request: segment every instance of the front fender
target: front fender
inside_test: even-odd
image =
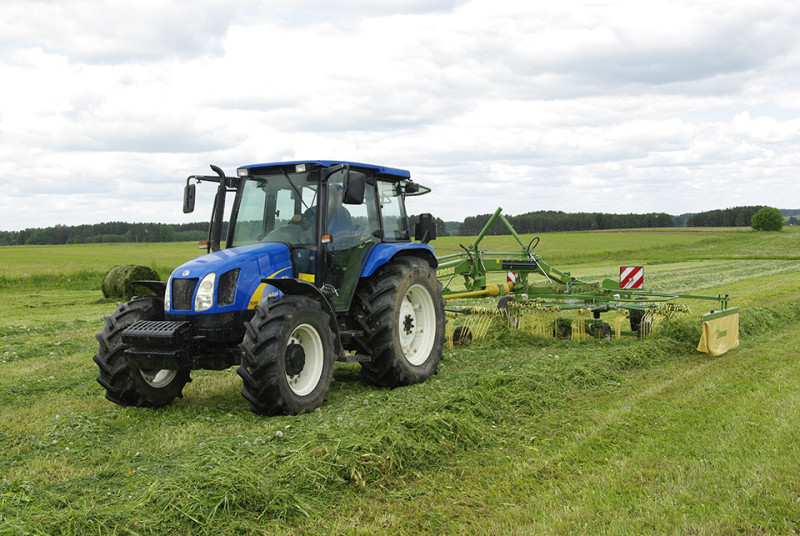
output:
[[[300,295],[309,297],[319,302],[324,311],[329,315],[329,324],[334,337],[335,350],[337,359],[344,355],[340,334],[335,312],[331,303],[323,293],[314,285],[301,279],[287,278],[272,279],[266,278],[261,281],[278,289],[282,294],[289,295]]]

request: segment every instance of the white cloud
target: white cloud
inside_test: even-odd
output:
[[[800,143],[800,118],[789,121],[782,122],[773,117],[763,117],[751,118],[750,113],[746,111],[737,115],[733,120],[732,124],[734,131],[757,142],[770,143],[788,142],[796,144]]]
[[[228,2],[221,0],[202,0],[190,3],[177,1],[141,0],[134,2],[123,2],[115,0],[72,0],[68,2],[45,0],[4,0],[0,13],[0,18],[4,31],[0,38],[0,51],[13,50],[21,46],[39,48],[64,54],[79,61],[113,64],[146,60],[158,60],[165,57],[190,57],[217,51],[230,21],[248,7],[253,2]]]
[[[688,2],[588,1],[543,5],[497,0],[297,1],[116,2],[97,0],[62,2],[8,0],[0,8],[0,80],[0,171],[4,187],[0,202],[0,229],[131,219],[138,221],[188,221],[206,216],[180,214],[180,192],[187,174],[206,173],[209,161],[222,165],[230,174],[240,164],[289,159],[341,158],[407,168],[434,193],[411,201],[411,211],[429,210],[448,220],[503,206],[510,214],[536,210],[664,211],[672,214],[747,204],[800,208],[795,179],[799,173],[800,69],[800,5],[781,1]]]

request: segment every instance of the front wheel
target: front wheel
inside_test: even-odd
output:
[[[436,372],[442,356],[442,350],[445,338],[444,302],[440,284],[436,279],[434,269],[424,260],[413,257],[405,257],[393,261],[382,267],[361,285],[356,295],[359,323],[365,334],[372,356],[372,360],[362,365],[362,375],[371,382],[381,386],[392,387],[422,382]]]
[[[96,335],[98,342],[98,351],[93,358],[99,369],[97,380],[106,390],[106,399],[123,406],[159,407],[169,404],[176,398],[182,397],[182,389],[190,379],[189,371],[163,369],[147,370],[129,366],[124,352],[127,347],[122,341],[122,332],[129,326],[139,320],[164,320],[163,301],[159,298],[150,296],[134,299],[127,303],[120,303],[113,314],[105,317],[105,323],[101,332]]]
[[[330,317],[316,300],[303,296],[285,296],[280,300],[271,302],[266,308],[257,306],[253,319],[245,324],[246,334],[240,346],[243,352],[241,364],[237,372],[243,379],[242,395],[250,402],[252,412],[263,415],[296,414],[311,411],[316,408],[325,400],[332,377],[334,360],[333,335],[330,325]]]

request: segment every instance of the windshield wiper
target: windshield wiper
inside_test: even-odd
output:
[[[303,199],[302,194],[293,182],[290,177],[283,168],[279,168],[282,173],[290,184],[301,201],[306,210],[310,209]]]

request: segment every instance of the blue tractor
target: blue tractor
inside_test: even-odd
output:
[[[94,360],[99,368],[98,382],[105,388],[107,399],[124,406],[161,407],[180,397],[192,370],[237,367],[243,382],[242,393],[255,413],[266,415],[303,413],[314,409],[326,399],[335,361],[360,362],[362,377],[378,386],[393,387],[421,382],[436,372],[443,351],[445,317],[441,286],[435,276],[437,261],[428,241],[435,237],[435,224],[429,214],[422,215],[412,238],[404,198],[431,191],[412,181],[407,170],[341,161],[306,161],[249,165],[238,168],[236,177],[227,177],[219,167],[211,166],[216,175],[188,177],[184,195],[184,213],[194,210],[196,183],[213,182],[218,184],[210,223],[208,253],[175,268],[167,282],[139,282],[155,291],[156,296],[134,298],[106,318]],[[233,199],[223,245],[226,199],[233,193]]]

